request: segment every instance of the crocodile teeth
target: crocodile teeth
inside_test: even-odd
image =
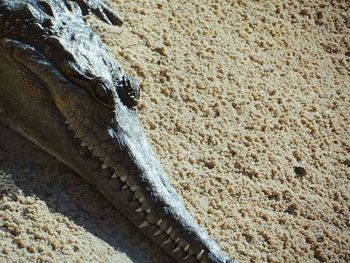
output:
[[[83,141],[81,144],[82,148],[83,147],[87,146]]]
[[[104,164],[102,164],[101,167],[101,169],[107,169],[107,166]]]
[[[128,188],[128,185],[126,184],[124,184],[122,188],[122,190],[124,190]]]
[[[146,212],[147,214],[150,213],[151,209],[147,209]]]
[[[189,249],[190,245],[188,244],[184,249],[184,250],[186,253]]]
[[[168,243],[172,241],[171,240],[169,237],[167,240],[163,242],[163,246],[164,245]]]
[[[144,197],[140,197],[142,198],[139,198],[139,202],[142,203],[144,201]]]
[[[153,235],[153,236],[157,236],[163,232],[161,230],[157,230]]]
[[[156,224],[158,226],[160,226],[162,222],[162,219],[159,219]]]
[[[117,175],[115,174],[113,174],[111,178],[114,178],[112,179],[117,178]]]
[[[135,192],[138,187],[134,185],[130,187],[130,190],[134,192]]]
[[[169,235],[171,232],[173,227],[171,227],[165,232]]]
[[[204,249],[202,250],[197,254],[196,259],[199,260],[202,258],[204,251]]]
[[[145,221],[138,226],[139,228],[143,228],[149,226],[150,225],[148,221]]]
[[[127,180],[127,176],[121,176],[120,179],[122,182],[126,182]]]
[[[185,260],[189,258],[190,256],[190,254],[189,254],[182,259]]]
[[[143,212],[143,211],[142,207],[137,208],[134,212],[139,213],[139,212]]]
[[[180,247],[178,245],[172,252],[174,253],[178,251],[179,249],[180,251]]]
[[[179,237],[175,240],[175,244],[178,244],[180,239]]]

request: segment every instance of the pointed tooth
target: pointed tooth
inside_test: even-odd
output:
[[[107,169],[107,167],[104,163],[101,165],[101,169]]]
[[[165,232],[169,235],[171,232],[173,227],[171,227]]]
[[[151,209],[147,209],[146,212],[147,214],[151,212]]]
[[[144,201],[144,197],[140,197],[142,198],[139,198],[139,202],[142,203]]]
[[[162,219],[159,219],[156,224],[158,226],[160,226],[162,222]]]
[[[178,244],[180,239],[180,237],[179,237],[175,240],[175,244]]]
[[[202,250],[197,254],[196,259],[199,260],[202,258],[204,251],[204,249]]]
[[[186,253],[189,249],[190,245],[188,244],[184,249],[184,250]]]
[[[72,130],[72,128],[70,126],[66,127],[70,130]]]
[[[153,235],[153,236],[157,236],[161,234],[163,232],[161,230],[157,230]]]
[[[178,245],[172,252],[174,253],[178,251],[179,249],[180,251],[180,247]]]
[[[142,228],[149,226],[150,225],[148,221],[147,222],[146,220],[137,227]]]
[[[163,242],[163,246],[164,245],[168,243],[172,241],[171,240],[169,237],[167,240]]]
[[[82,148],[83,147],[87,146],[83,141],[81,144]]]
[[[130,187],[130,190],[134,192],[136,191],[138,187],[135,185],[134,185]]]
[[[143,212],[143,211],[142,207],[137,208],[134,212],[136,213]]]
[[[117,175],[115,174],[113,174],[111,178],[115,179],[116,177],[117,179]]]
[[[190,254],[189,254],[182,259],[185,260],[189,258],[190,256]]]
[[[65,124],[68,124],[68,121],[65,121]]]
[[[122,190],[124,190],[128,188],[128,185],[126,184],[124,184],[122,188]]]
[[[129,176],[121,176],[120,179],[122,182],[126,182],[127,181],[127,177]]]

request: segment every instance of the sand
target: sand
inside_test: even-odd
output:
[[[186,205],[202,227],[233,257],[241,262],[350,262],[350,57],[350,4],[346,1],[217,1],[136,1],[132,2],[117,0],[118,11],[124,15],[125,22],[122,28],[111,27],[92,18],[89,20],[121,64],[142,83],[142,97],[138,110],[147,134],[157,153],[171,181],[182,196]],[[0,260],[22,262],[39,260],[53,262],[173,262],[144,237],[93,188],[68,169],[5,127],[0,126],[0,190],[2,194],[0,216]]]

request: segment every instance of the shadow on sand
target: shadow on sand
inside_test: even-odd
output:
[[[125,217],[94,188],[67,167],[10,129],[0,123],[0,171],[0,193],[4,194],[5,178],[1,178],[4,174],[9,178],[14,188],[21,189],[24,196],[35,196],[46,203],[49,208],[53,213],[57,212],[65,216],[78,225],[83,227],[92,234],[110,245],[116,250],[125,254],[134,262],[160,262],[169,263],[174,261],[167,256],[157,247],[137,230]]]

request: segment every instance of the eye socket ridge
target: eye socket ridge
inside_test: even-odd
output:
[[[67,64],[68,79],[81,88],[88,94],[98,103],[102,105],[111,109],[114,109],[114,104],[113,95],[110,89],[106,85],[106,81],[102,78],[94,76],[93,72],[89,71],[83,72],[77,68],[72,68],[74,65]]]

